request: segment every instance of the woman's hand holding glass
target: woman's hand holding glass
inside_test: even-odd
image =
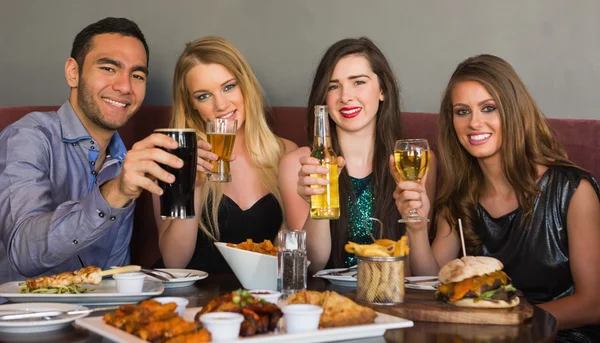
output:
[[[211,152],[212,146],[207,142],[203,140],[197,140],[197,170],[196,187],[202,187],[206,180],[206,174],[212,170],[213,166],[213,161],[217,161],[218,157],[215,153]],[[231,161],[235,160],[236,156],[232,153],[230,160]]]
[[[322,186],[328,185],[328,180],[322,177],[318,177],[317,175],[326,175],[329,170],[321,165],[318,159],[308,156],[304,156],[299,159],[301,167],[298,173],[298,177],[297,192],[306,202],[310,204],[312,195],[322,194],[325,190]],[[345,165],[345,160],[339,156],[337,157],[338,165],[338,175]]]
[[[427,173],[430,155],[429,147],[426,140],[398,140],[396,144],[394,156],[390,156],[389,164],[391,173],[397,182],[397,185],[393,195],[399,212],[403,218],[398,222],[409,223],[417,223],[430,221],[427,217],[429,213],[431,205],[426,190]],[[400,168],[404,169],[402,174]]]

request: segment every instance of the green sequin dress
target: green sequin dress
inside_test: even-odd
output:
[[[348,200],[348,229],[347,236],[349,241],[361,244],[369,244],[373,242],[369,232],[375,236],[373,221],[367,219],[373,216],[374,199],[372,189],[372,173],[366,177],[361,179],[350,177],[352,187],[355,197],[350,196]],[[346,267],[354,266],[357,262],[356,257],[352,254],[346,254],[346,258],[345,263]]]

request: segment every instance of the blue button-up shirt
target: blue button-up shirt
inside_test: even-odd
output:
[[[116,132],[111,139],[105,162],[96,174],[95,162],[99,155],[98,145],[89,134],[67,101],[57,112],[36,112],[30,113],[0,132],[0,283],[37,276],[75,270],[85,266],[94,265],[104,269],[114,265],[125,265],[129,263],[129,246],[132,230],[134,202],[123,208],[111,208],[101,194],[99,187],[105,182],[116,177],[120,173],[127,150]]]

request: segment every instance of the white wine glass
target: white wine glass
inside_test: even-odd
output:
[[[394,154],[395,166],[401,177],[405,180],[419,182],[427,173],[431,153],[427,139],[404,139],[396,141],[394,149]],[[410,209],[409,216],[402,218],[397,221],[401,223],[420,222],[429,222],[428,218],[419,216],[417,209]]]

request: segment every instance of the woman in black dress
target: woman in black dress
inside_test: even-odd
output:
[[[570,162],[563,148],[553,137],[542,113],[513,68],[503,59],[488,54],[467,59],[459,65],[449,81],[441,105],[439,127],[439,155],[442,177],[437,203],[437,232],[430,248],[424,224],[406,224],[411,246],[410,258],[412,271],[415,275],[436,275],[440,267],[459,256],[461,245],[456,222],[461,219],[464,230],[467,254],[493,256],[504,264],[504,270],[528,300],[550,312],[559,322],[559,341],[597,342],[600,337],[598,329],[600,322],[600,226],[600,189],[593,176]],[[395,192],[396,204],[404,217],[412,207],[419,207],[422,212],[429,212],[429,200],[417,183],[400,182]]]

